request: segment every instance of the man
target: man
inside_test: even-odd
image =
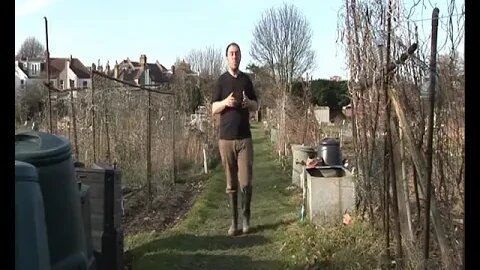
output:
[[[239,45],[235,43],[230,43],[226,49],[226,55],[228,63],[228,71],[222,74],[218,80],[213,95],[212,114],[220,114],[219,139],[219,149],[223,166],[225,171],[226,181],[226,192],[228,195],[231,208],[232,223],[228,231],[228,235],[233,236],[238,233],[237,224],[238,217],[237,198],[239,188],[242,195],[242,219],[243,217],[242,229],[243,233],[248,233],[250,224],[250,205],[252,194],[252,180],[253,148],[251,136],[249,117],[249,111],[256,111],[258,107],[256,95],[253,88],[253,84],[250,78],[244,73],[239,70],[239,66],[241,59],[241,53]]]

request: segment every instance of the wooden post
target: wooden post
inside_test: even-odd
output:
[[[405,142],[410,154],[416,170],[418,178],[419,178],[418,185],[420,193],[426,194],[427,172],[426,158],[417,146],[416,146],[412,130],[411,130],[403,109],[399,100],[398,95],[394,89],[389,88],[388,91],[389,97],[399,119],[400,125],[406,140]],[[454,265],[452,261],[452,255],[450,251],[450,246],[446,238],[446,231],[442,222],[440,213],[438,210],[435,196],[432,196],[430,211],[433,227],[434,228],[442,256],[443,263],[446,269],[455,269]]]
[[[146,163],[147,171],[147,176],[146,174],[147,180],[147,186],[148,190],[149,202],[153,201],[152,200],[152,195],[151,172],[151,92],[149,91],[147,92],[148,98],[148,102],[147,109],[148,107],[147,114],[147,131],[146,129],[147,135],[147,165]]]
[[[48,32],[48,22],[46,17],[44,17],[45,22],[46,42],[46,67],[47,79],[48,91],[49,117],[50,133],[52,133],[56,130],[53,128],[53,124],[52,117],[53,119],[52,112],[51,91],[50,84],[50,56],[49,51]]]
[[[70,93],[70,97],[72,116],[72,126],[73,130],[74,148],[74,153],[78,161],[79,157],[78,141],[77,137],[76,120],[75,104],[74,103],[73,90],[71,90]]]
[[[429,256],[430,228],[430,203],[432,195],[432,183],[431,185],[432,177],[433,141],[434,115],[436,71],[437,38],[439,9],[435,8],[432,13],[432,32],[431,45],[430,68],[430,74],[429,97],[430,101],[427,132],[427,176],[426,197],[425,220],[425,238],[424,249],[425,269],[427,269],[427,264]]]
[[[204,173],[207,174],[208,174],[208,168],[207,163],[208,165],[207,159],[207,155],[206,148],[207,144],[203,144],[203,150],[204,166]]]
[[[92,68],[91,75],[91,92],[92,90],[91,96],[91,100],[92,108],[91,106],[92,114],[92,131],[93,159],[93,163],[97,162],[96,161],[96,135],[95,114],[95,97],[94,92],[95,94],[94,87],[94,75],[93,70]]]

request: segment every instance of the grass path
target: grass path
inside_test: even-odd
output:
[[[305,269],[305,265],[311,260],[318,265],[319,260],[325,262],[324,266],[330,266],[329,255],[353,250],[337,247],[336,242],[347,247],[344,237],[348,233],[347,241],[352,233],[344,231],[339,235],[337,230],[329,236],[327,230],[323,230],[323,234],[310,225],[300,224],[298,218],[298,193],[287,189],[291,182],[289,174],[281,169],[278,164],[271,156],[268,141],[262,133],[262,128],[252,128],[255,158],[254,167],[254,186],[252,202],[252,216],[251,220],[252,234],[230,237],[226,235],[230,220],[223,172],[221,165],[212,171],[206,187],[185,219],[172,228],[161,233],[144,233],[127,237],[126,244],[134,257],[133,269],[233,269]],[[351,264],[337,263],[338,269],[357,269],[358,262]],[[355,245],[353,252],[360,254],[367,252],[364,247]],[[357,228],[357,233],[365,233],[361,228]],[[347,254],[348,260],[353,259]],[[324,242],[329,239],[334,242]]]

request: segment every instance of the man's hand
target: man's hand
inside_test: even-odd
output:
[[[223,100],[223,104],[227,107],[234,107],[236,105],[236,101],[234,97],[233,96],[233,91],[230,95]]]
[[[245,91],[242,92],[243,94],[242,108],[249,108],[250,103],[250,99],[247,99],[249,98],[245,95]]]
[[[258,104],[256,100],[252,100],[250,99],[246,96],[244,91],[243,90],[243,95],[242,108],[245,108],[249,110],[250,111],[256,111],[258,108]]]
[[[223,100],[215,102],[213,102],[212,107],[212,114],[214,114],[221,113],[225,108],[230,107],[235,107],[237,102],[234,97],[232,92],[230,95]]]

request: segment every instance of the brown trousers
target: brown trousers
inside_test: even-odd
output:
[[[226,181],[226,193],[238,192],[238,185],[240,182],[240,188],[242,189],[247,186],[251,185],[252,181],[253,151],[252,138],[245,138],[247,139],[231,140],[219,140],[219,149],[223,166],[225,171]]]

